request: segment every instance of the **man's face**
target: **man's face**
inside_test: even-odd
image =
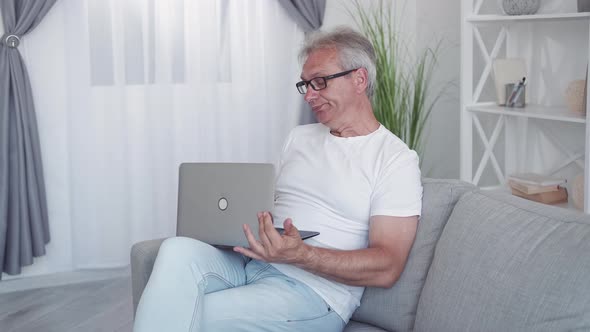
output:
[[[318,121],[333,129],[343,124],[347,105],[350,98],[354,98],[354,87],[350,74],[329,80],[328,79],[326,88],[318,91],[309,86],[305,95],[305,100],[311,107]],[[341,72],[344,70],[339,66],[338,51],[334,49],[319,49],[311,53],[304,64],[301,76],[302,80],[310,80],[317,77],[323,77]]]

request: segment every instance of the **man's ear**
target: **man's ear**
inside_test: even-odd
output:
[[[364,94],[368,87],[368,71],[364,68],[361,67],[354,72],[354,79],[357,93],[362,93]]]

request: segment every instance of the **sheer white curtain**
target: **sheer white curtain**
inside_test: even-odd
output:
[[[300,71],[296,53],[304,34],[275,0],[60,0],[35,32],[23,41],[23,53],[30,72],[37,110],[46,177],[52,238],[46,255],[24,270],[29,275],[78,268],[112,267],[127,265],[130,246],[137,241],[173,235],[175,229],[178,164],[184,161],[274,162],[287,133],[297,123],[300,98],[294,87]]]

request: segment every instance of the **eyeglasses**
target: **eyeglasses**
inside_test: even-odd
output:
[[[308,86],[312,86],[313,90],[318,91],[327,88],[327,82],[328,80],[344,76],[358,69],[353,69],[334,74],[322,77],[316,77],[311,79],[307,81],[303,80],[297,83],[296,84],[297,89],[300,94],[306,94],[307,90],[308,90]]]

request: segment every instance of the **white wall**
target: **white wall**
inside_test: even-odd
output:
[[[434,106],[424,134],[424,154],[422,169],[424,176],[440,178],[459,178],[460,154],[459,144],[460,123],[460,97],[459,93],[460,65],[460,0],[441,1],[429,0],[416,0],[417,50],[428,46],[433,47],[439,42],[438,64],[434,73],[431,92],[437,93],[444,89],[444,93]]]
[[[393,3],[392,10],[392,16],[396,20],[396,24],[399,28],[401,33],[401,37],[405,39],[404,41],[409,46],[414,45],[416,37],[416,4],[414,0],[388,0]],[[325,16],[322,29],[327,30],[340,25],[345,25],[353,28],[359,30],[354,21],[347,11],[349,7],[353,13],[355,11],[352,5],[352,0],[327,0]],[[360,3],[364,9],[370,9],[378,5],[381,0],[362,0]]]
[[[322,29],[329,29],[339,25],[345,25],[350,26],[356,29],[355,23],[346,10],[347,7],[353,8],[352,1],[346,0],[327,0],[326,6],[326,10]],[[394,4],[393,13],[400,22],[402,31],[407,32],[411,40],[415,34],[416,20],[416,8],[415,1],[411,0],[391,0]],[[379,4],[380,0],[363,0],[360,2],[362,7],[368,9]]]

